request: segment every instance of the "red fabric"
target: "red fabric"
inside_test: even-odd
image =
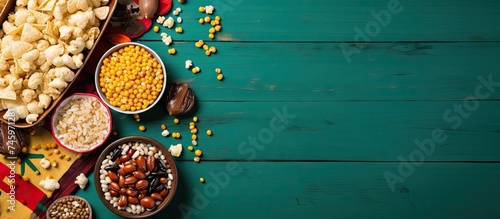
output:
[[[19,174],[15,174],[15,183],[17,184],[17,188],[15,190],[15,199],[27,206],[29,209],[34,210],[39,202],[45,195],[45,194],[36,187],[29,182],[24,181]],[[10,168],[4,164],[0,162],[0,175],[6,177],[10,176]],[[4,194],[8,194],[10,191],[10,186],[4,182],[2,177],[0,180],[0,188]]]

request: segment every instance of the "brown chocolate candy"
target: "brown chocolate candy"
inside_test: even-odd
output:
[[[9,157],[16,157],[20,153],[22,148],[27,146],[25,140],[24,134],[21,129],[16,128],[5,123],[0,122],[0,154],[2,154]]]
[[[167,110],[170,115],[181,115],[186,113],[190,111],[194,105],[195,97],[193,93],[188,84],[182,84],[178,83],[171,86],[168,93],[166,105]]]

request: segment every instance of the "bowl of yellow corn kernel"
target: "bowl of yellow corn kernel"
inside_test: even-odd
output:
[[[101,58],[97,66],[95,77],[95,83],[97,92],[99,96],[109,108],[118,112],[126,114],[136,114],[144,112],[150,109],[158,103],[165,90],[167,77],[165,65],[159,56],[150,48],[137,42],[128,42],[116,45],[108,50]]]

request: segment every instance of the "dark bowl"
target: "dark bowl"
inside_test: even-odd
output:
[[[77,199],[83,201],[88,206],[89,210],[89,218],[92,219],[92,209],[90,204],[88,201],[81,197],[80,196],[68,195],[69,196],[64,196],[57,199],[49,206],[46,212],[46,218],[48,219],[55,218],[57,217],[51,217],[50,213],[55,205],[61,201],[64,201],[69,198]]]
[[[98,195],[103,204],[109,209],[116,214],[122,217],[129,218],[148,218],[162,211],[169,205],[173,198],[175,194],[177,188],[178,180],[178,174],[176,166],[172,156],[164,146],[160,143],[150,138],[142,136],[128,136],[117,140],[108,145],[102,152],[97,160],[96,164],[94,168],[94,183]],[[130,142],[148,143],[152,145],[161,151],[164,156],[172,172],[173,178],[171,188],[167,196],[163,200],[160,205],[156,206],[154,210],[150,211],[146,211],[140,214],[131,214],[124,210],[119,210],[112,205],[109,201],[105,199],[102,189],[100,181],[100,171],[103,160],[116,148],[125,143],[129,143]]]

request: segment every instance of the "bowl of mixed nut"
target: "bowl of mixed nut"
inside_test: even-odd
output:
[[[70,195],[59,198],[52,203],[49,207],[46,212],[46,219],[65,218],[71,218],[92,219],[92,210],[90,205],[88,201],[81,197],[77,196]]]
[[[95,76],[95,84],[97,92],[101,99],[112,109],[118,112],[126,114],[136,114],[144,112],[150,109],[159,102],[164,92],[166,85],[167,77],[165,65],[158,54],[150,48],[139,43],[133,42],[127,42],[112,47],[103,55],[98,63]]]
[[[121,217],[130,218],[146,218],[158,213],[165,209],[172,200],[177,189],[178,177],[178,173],[173,158],[166,148],[161,144],[153,139],[141,136],[129,136],[117,140],[106,147],[98,158],[94,171],[94,183],[99,197],[106,207]]]

